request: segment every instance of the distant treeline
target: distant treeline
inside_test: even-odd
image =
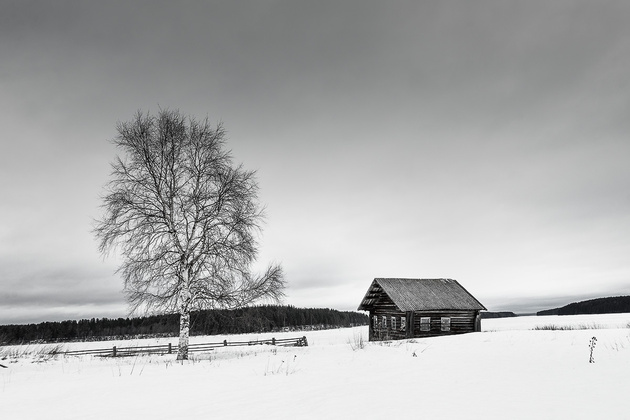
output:
[[[503,311],[505,312],[481,312],[480,315],[481,319],[500,318],[512,317],[516,317],[517,315],[513,312],[509,312]]]
[[[567,315],[590,314],[623,313],[630,313],[630,296],[618,296],[616,297],[610,297],[593,299],[569,304],[560,308],[545,310],[537,312],[537,315]]]
[[[285,330],[306,330],[367,325],[369,320],[367,315],[356,312],[340,311],[331,309],[309,308],[297,308],[292,306],[264,305],[232,310],[205,310],[191,313],[191,335],[209,335],[280,331]],[[36,342],[53,342],[116,339],[130,337],[178,336],[180,315],[172,314],[130,318],[107,319],[86,319],[77,321],[45,322],[37,324],[0,326],[0,345]]]

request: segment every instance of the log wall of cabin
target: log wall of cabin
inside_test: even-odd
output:
[[[382,294],[370,312],[369,340],[373,341],[402,339],[416,337],[426,337],[474,332],[478,330],[478,311],[444,310],[404,312],[400,311],[386,294]],[[430,326],[429,331],[421,331],[421,318],[430,317]],[[442,317],[450,318],[450,331],[442,331]],[[406,326],[402,328],[403,318]],[[393,328],[392,317],[396,324]],[[382,322],[385,316],[385,323]]]
[[[465,311],[446,310],[442,311],[418,311],[414,313],[414,318],[413,337],[427,337],[431,336],[455,334],[474,332],[476,329],[476,311]],[[430,331],[421,331],[421,318],[430,316]],[[442,331],[442,324],[441,319],[444,317],[450,318],[450,331]]]
[[[371,341],[394,340],[407,338],[407,329],[408,324],[406,321],[406,315],[404,312],[396,311],[388,311],[376,310],[370,312],[370,317],[369,340]],[[395,320],[396,324],[395,328],[392,328],[392,316]],[[401,319],[405,319],[405,329],[401,328],[402,323]],[[383,327],[383,316],[386,317],[385,327]],[[378,317],[377,318],[375,327],[374,316]]]
[[[383,293],[378,299],[370,313],[369,341],[391,340],[408,338],[406,337],[408,327],[401,331],[401,318],[406,318],[406,313],[400,311],[387,295]],[[391,329],[391,320],[394,316],[396,320],[396,329]],[[385,316],[387,320],[385,329],[383,327],[382,317]],[[378,318],[375,326],[374,316]]]
[[[386,308],[375,308],[370,314],[369,341],[393,340],[417,337],[426,337],[474,332],[476,332],[476,321],[477,315],[476,311],[414,311],[412,314]],[[430,317],[430,324],[429,331],[421,331],[421,318]],[[446,317],[450,319],[450,331],[442,331],[442,317]],[[405,328],[402,327],[402,320],[405,319]],[[393,328],[392,317],[396,324]],[[378,317],[375,324],[374,316]],[[382,321],[385,316],[385,323]]]

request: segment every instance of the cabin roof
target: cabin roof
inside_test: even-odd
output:
[[[369,310],[375,306],[384,293],[388,296],[400,311],[451,310],[486,310],[486,308],[454,279],[416,279],[394,278],[375,278],[357,310]]]

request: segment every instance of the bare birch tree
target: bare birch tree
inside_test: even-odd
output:
[[[261,274],[253,275],[249,268],[258,256],[258,237],[264,217],[258,198],[258,187],[254,172],[233,164],[230,152],[225,149],[225,131],[220,124],[213,129],[206,119],[202,122],[183,116],[178,111],[162,110],[156,117],[138,112],[132,121],[117,124],[118,135],[113,142],[123,153],[123,157],[118,156],[112,165],[111,179],[106,186],[102,206],[105,212],[94,228],[101,254],[107,255],[114,249],[119,250],[123,259],[118,271],[124,279],[124,290],[132,311],[180,313],[178,360],[187,359],[190,327],[190,314],[193,310],[218,307],[233,308],[245,306],[261,299],[280,300],[285,285],[281,266],[272,264]]]

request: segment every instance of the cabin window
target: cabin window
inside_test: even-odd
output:
[[[430,330],[430,324],[431,318],[429,317],[421,317],[420,320],[420,331],[423,332],[429,332]]]
[[[382,316],[382,326],[383,328],[387,328],[387,318],[386,316]]]
[[[442,317],[441,320],[441,331],[450,331],[451,327],[451,318],[449,317]]]
[[[401,317],[400,320],[400,329],[401,331],[405,331],[406,325],[406,319],[405,317]]]
[[[373,317],[373,327],[374,329],[378,329],[378,318],[375,314]]]
[[[391,318],[391,327],[394,331],[396,328],[396,319],[393,315]]]

